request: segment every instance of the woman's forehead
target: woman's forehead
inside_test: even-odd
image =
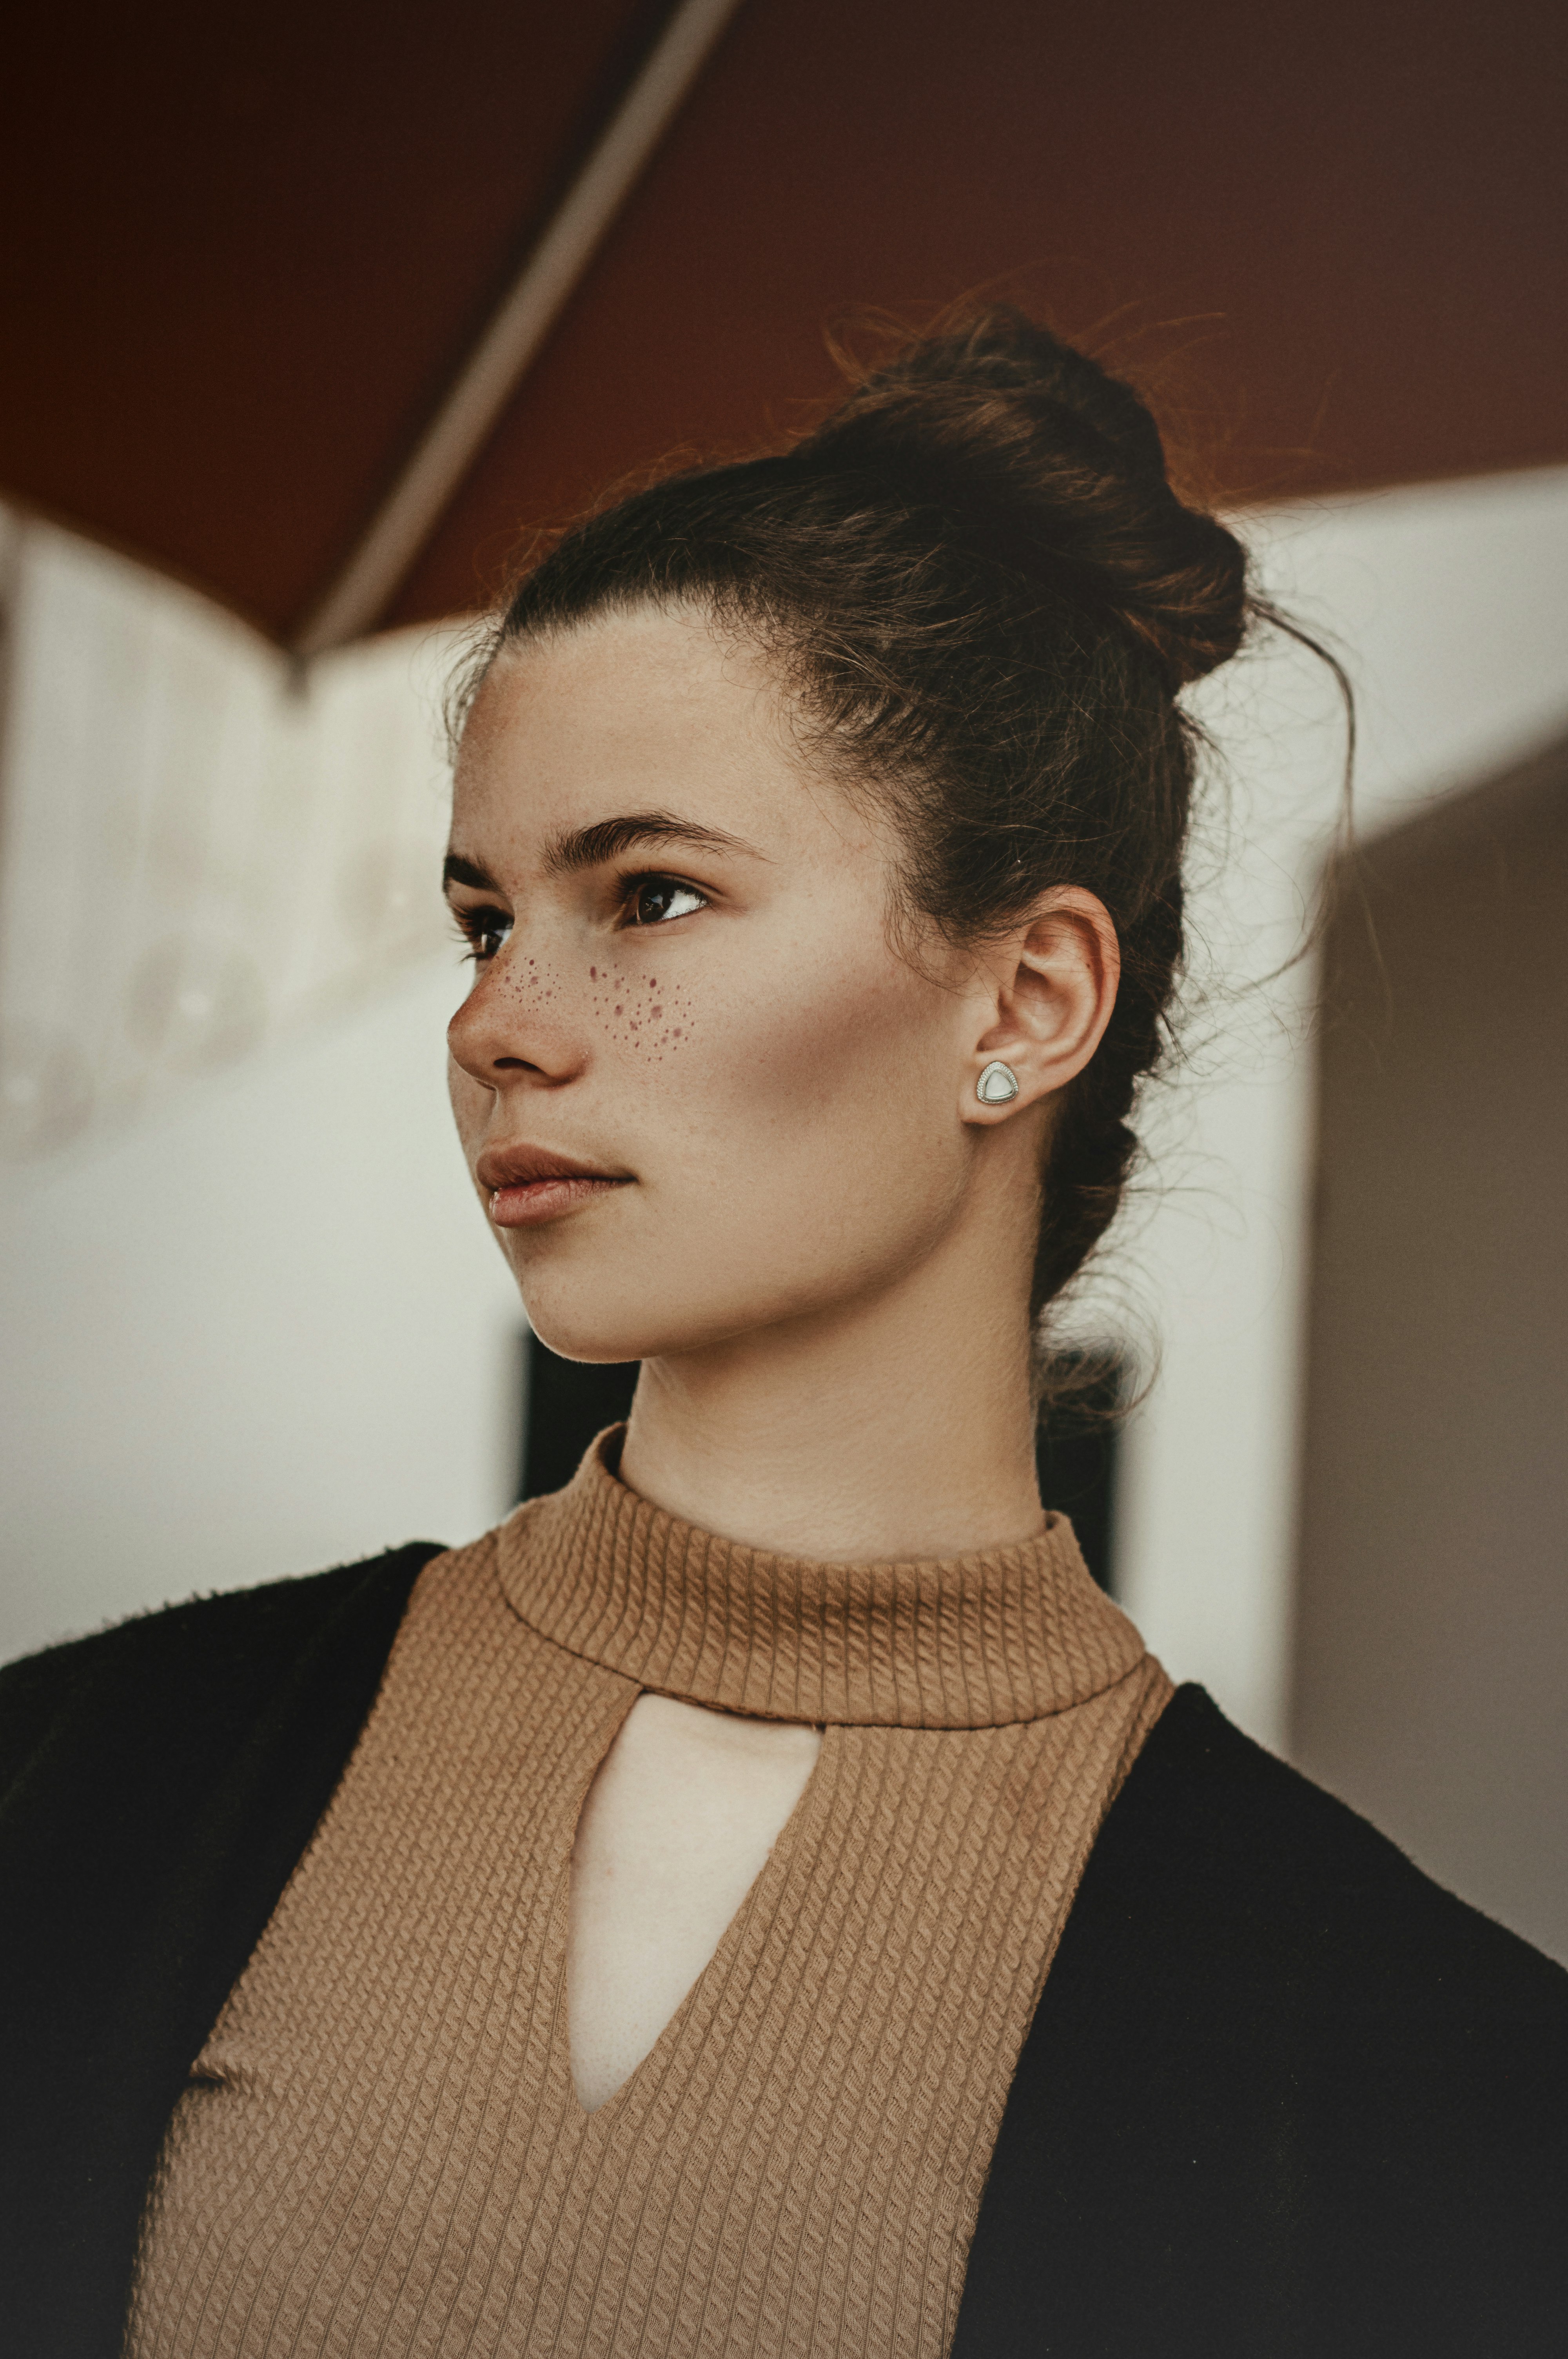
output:
[[[566,631],[511,643],[501,651],[478,690],[460,747],[454,779],[459,832],[496,828],[542,846],[631,813],[669,810],[695,827],[739,838],[775,856],[830,844],[837,853],[872,845],[878,831],[805,756],[764,657],[715,632],[699,614],[641,608],[599,617]]]
[[[630,701],[652,715],[690,719],[703,712],[741,723],[760,707],[773,709],[782,701],[780,676],[760,648],[731,632],[720,630],[703,610],[689,605],[662,606],[641,603],[609,609],[562,627],[524,634],[502,643],[481,687],[475,708],[514,720],[549,711],[559,701],[611,717]]]

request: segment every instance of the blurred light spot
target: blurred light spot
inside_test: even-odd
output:
[[[153,1062],[177,1071],[199,1071],[231,1062],[256,1045],[265,1031],[267,1016],[266,990],[255,961],[238,945],[203,935],[164,940],[144,955],[135,967],[130,983],[126,1026],[136,1043]]]
[[[74,1139],[86,1128],[93,1111],[93,1084],[89,1064],[75,1042],[59,1028],[26,1025],[8,1028],[0,1039],[0,1150],[7,1159],[17,1160],[52,1151]]]

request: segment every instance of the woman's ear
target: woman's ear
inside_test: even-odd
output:
[[[982,968],[991,985],[965,1071],[963,1120],[993,1125],[1063,1089],[1089,1061],[1110,1018],[1120,974],[1119,949],[1113,922],[1099,898],[1082,887],[1062,886],[1043,895],[1023,921],[986,953]],[[990,1066],[1004,1067],[1003,1074],[988,1074]],[[986,1098],[979,1095],[982,1076],[986,1077]],[[1008,1094],[1010,1074],[1017,1088]]]

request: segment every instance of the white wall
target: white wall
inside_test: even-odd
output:
[[[518,1299],[470,1192],[445,1102],[444,1025],[460,988],[454,952],[402,977],[373,1002],[196,1091],[129,1134],[94,1143],[14,1188],[0,1217],[0,1319],[6,1340],[0,1654],[9,1655],[150,1603],[346,1560],[409,1538],[465,1540],[505,1512],[516,1458]]]
[[[445,940],[445,917],[430,887],[445,840],[448,783],[438,695],[453,651],[449,633],[402,633],[333,655],[297,676],[276,648],[196,594],[51,527],[16,527],[5,597],[9,658],[5,699],[4,866],[0,879],[0,1155],[7,1163],[60,1152],[150,1114],[202,1077],[373,994]]]
[[[0,1656],[162,1599],[341,1560],[416,1535],[460,1540],[509,1506],[517,1454],[517,1299],[468,1190],[445,1103],[443,1031],[461,975],[436,892],[448,795],[435,697],[451,651],[439,634],[403,634],[326,660],[301,684],[273,648],[192,593],[48,527],[12,536],[0,958]]]
[[[1318,1049],[1320,1093],[1301,1546],[1293,1632],[1292,1756],[1405,1847],[1431,1874],[1562,1960],[1568,1954],[1568,741],[1545,759],[1447,802],[1384,838],[1367,864],[1364,902],[1336,915],[1326,953],[1336,1016]]]
[[[1145,1305],[1161,1343],[1160,1381],[1125,1438],[1118,1512],[1119,1579],[1129,1607],[1174,1676],[1201,1678],[1232,1715],[1266,1743],[1283,1745],[1292,1586],[1296,1538],[1314,1060],[1307,1028],[1314,973],[1304,965],[1269,990],[1239,990],[1294,947],[1337,795],[1335,700],[1317,666],[1284,648],[1217,676],[1198,700],[1226,754],[1235,799],[1229,844],[1216,821],[1200,845],[1195,917],[1213,998],[1192,1012],[1193,1074],[1149,1103],[1153,1190],[1122,1245],[1119,1284]],[[1369,835],[1560,735],[1568,710],[1568,469],[1357,499],[1251,523],[1270,590],[1302,620],[1330,634],[1355,677],[1363,726],[1356,793],[1360,829]]]

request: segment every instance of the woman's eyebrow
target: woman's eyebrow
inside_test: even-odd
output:
[[[636,846],[682,844],[698,851],[740,853],[760,858],[765,857],[759,848],[728,832],[657,810],[612,817],[559,836],[546,850],[543,864],[546,875],[561,875],[595,866],[617,857]]]
[[[543,864],[546,875],[562,875],[597,866],[639,845],[683,844],[698,851],[733,853],[765,859],[759,847],[728,832],[664,812],[653,811],[617,816],[557,837],[546,850]],[[455,852],[447,854],[443,868],[443,889],[460,886],[481,891],[500,892],[498,882],[482,864]]]

